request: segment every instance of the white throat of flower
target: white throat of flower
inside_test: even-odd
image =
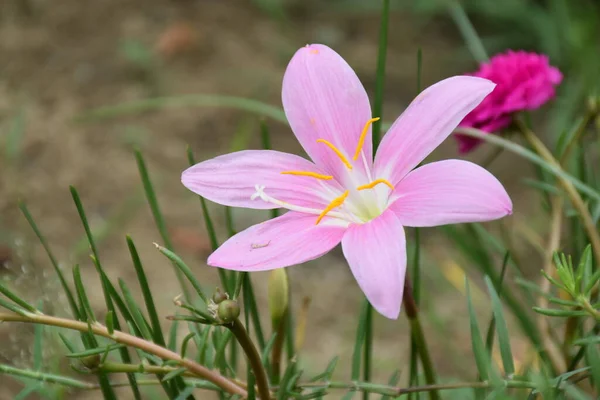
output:
[[[360,156],[368,175],[368,183],[361,184],[353,171],[353,165],[343,153],[331,143],[324,139],[318,139],[317,143],[323,143],[335,153],[348,170],[348,181],[351,181],[351,189],[337,194],[323,183],[323,187],[334,197],[324,209],[318,209],[300,206],[279,200],[265,193],[266,185],[255,184],[255,192],[250,196],[251,200],[261,199],[263,201],[294,211],[317,215],[315,224],[319,224],[325,216],[342,219],[354,223],[365,223],[381,214],[387,206],[387,199],[390,193],[394,190],[394,186],[386,179],[372,179],[362,148],[370,125],[380,118],[373,118],[366,123],[361,134],[356,151],[352,160],[356,162]],[[330,175],[325,175],[309,171],[282,171],[280,174],[296,176],[308,176],[323,181],[335,179]],[[380,201],[379,194],[375,190],[369,196],[361,195],[362,191],[376,188],[381,183],[389,188],[385,194],[385,201]]]

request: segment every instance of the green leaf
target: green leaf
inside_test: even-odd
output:
[[[0,307],[2,307],[8,309],[8,310],[20,315],[24,316],[28,316],[28,312],[17,306],[12,303],[0,298]]]
[[[198,195],[201,205],[203,216],[205,222],[205,226],[211,243],[211,247],[214,252],[218,247],[218,241],[212,220],[209,213],[206,201],[203,197]],[[220,278],[221,284],[226,292],[229,292],[229,289],[233,287],[229,282],[226,271],[221,268],[216,268]],[[187,150],[188,161],[191,166],[195,164],[195,159],[190,147],[188,145]],[[232,222],[228,221],[227,225],[229,229]]]
[[[216,107],[231,108],[249,112],[268,117],[283,123],[288,122],[282,109],[256,100],[230,96],[212,95],[195,94],[172,97],[161,97],[136,101],[98,108],[79,115],[76,119],[81,122],[85,122],[109,119],[124,116],[150,111],[173,108],[198,107]]]
[[[177,339],[179,323],[178,321],[174,320],[172,322],[169,334],[168,349],[172,351],[176,351],[177,349]]]
[[[506,375],[511,376],[513,375],[515,371],[514,364],[510,342],[510,338],[504,315],[502,308],[502,304],[498,294],[495,289],[493,284],[489,277],[485,276],[485,281],[492,300],[492,307],[494,315],[499,346],[504,368]]]
[[[82,281],[80,271],[79,265],[75,265],[73,269],[73,278],[75,286],[76,291],[79,299],[80,304],[84,314],[83,317],[86,322],[92,321],[92,322],[96,321],[96,318],[92,308],[85,290],[85,286]]]
[[[75,347],[75,345],[61,333],[58,333],[59,337],[65,346],[69,351],[69,352],[74,353],[76,352]]]
[[[257,306],[250,274],[247,272],[243,272],[244,279],[243,284],[243,291],[244,309],[247,310],[252,320],[252,323],[254,327],[256,340],[257,340],[258,350],[262,352],[265,348],[265,339],[262,328],[261,324],[260,317]]]
[[[141,151],[135,148],[134,153],[147,200],[157,228],[165,245],[169,250],[173,251],[173,247],[171,239],[169,235],[163,215],[160,209],[156,195],[144,160]],[[175,268],[175,273],[180,286],[186,300],[191,303],[192,301],[187,286],[179,269]]]
[[[584,337],[586,338],[579,339],[573,342],[573,345],[577,345],[582,346],[582,345],[599,344],[600,342],[600,336],[595,335],[597,336]]]
[[[288,393],[287,386],[294,374],[295,364],[294,362],[288,364],[286,369],[282,377],[277,393],[276,400],[285,400],[288,398],[287,395]]]
[[[136,248],[130,236],[126,236],[126,240],[132,260],[140,286],[146,307],[150,320],[152,331],[152,336],[155,343],[165,348],[166,343],[163,335],[159,317],[155,305],[152,293],[144,270]]]
[[[186,387],[185,389],[181,391],[177,397],[176,396],[175,400],[185,400],[187,399],[193,394],[195,387]]]
[[[592,377],[596,388],[600,387],[600,351],[598,350],[598,346],[589,343],[586,347],[586,357],[588,365],[591,367]]]
[[[488,55],[482,42],[461,5],[458,1],[452,1],[448,3],[448,10],[450,15],[459,29],[460,32],[473,58],[480,63],[488,61]]]
[[[122,293],[128,308],[135,323],[141,334],[141,337],[147,340],[152,341],[152,334],[149,327],[149,324],[143,315],[139,306],[133,297],[130,290],[127,285],[123,279],[119,278],[118,282]]]
[[[400,379],[400,371],[396,370],[390,377],[388,381],[388,386],[392,386],[393,387],[397,385]],[[393,398],[390,396],[386,395],[382,395],[381,400],[390,400]]]
[[[4,285],[0,284],[0,293],[4,295],[15,303],[22,308],[28,311],[33,313],[37,313],[37,309],[31,305],[11,291],[6,287]]]
[[[206,230],[208,234],[211,243],[211,247],[214,252],[219,246],[217,237],[213,222],[207,207],[206,200],[202,196],[198,196],[200,200],[201,204],[202,212],[205,224]],[[196,164],[193,153],[190,147],[188,145],[187,150],[187,154],[189,165],[192,166]]]
[[[189,341],[194,338],[197,334],[196,332],[189,332],[184,338],[182,342],[181,349],[181,353],[180,353],[182,358],[185,358]]]
[[[273,347],[275,343],[277,337],[277,333],[273,333],[273,334],[267,343],[262,351],[261,356],[262,364],[266,369],[269,365],[269,357],[271,353]]]
[[[471,331],[471,341],[472,349],[475,359],[479,375],[483,381],[488,380],[489,376],[489,361],[481,335],[478,323],[477,322],[475,310],[472,302],[469,284],[467,279],[465,277],[465,286],[468,305],[470,329]]]
[[[191,270],[179,256],[169,249],[154,243],[155,247],[164,255],[170,260],[171,260],[178,270],[182,272],[183,274],[188,280],[192,285],[195,290],[204,302],[208,305],[208,300],[199,282],[194,275]]]
[[[381,118],[382,116],[383,102],[385,83],[385,73],[387,54],[387,48],[389,24],[390,0],[383,0],[382,5],[380,26],[379,37],[375,89],[373,112],[373,116]],[[380,120],[373,123],[372,128],[373,149],[376,150],[380,142],[382,120]]]
[[[325,371],[315,376],[308,381],[311,382],[316,382],[321,380],[325,380],[326,381],[330,380],[332,375],[339,360],[339,356],[335,356],[335,357],[331,359],[326,368]]]
[[[66,357],[71,358],[80,358],[87,357],[93,355],[99,354],[103,354],[108,351],[108,352],[127,347],[122,344],[112,344],[104,347],[100,347],[79,352],[72,352],[71,354],[67,354]]]
[[[360,376],[362,353],[362,347],[364,343],[366,332],[367,317],[368,311],[371,306],[366,298],[362,302],[361,311],[359,317],[352,359],[351,379],[354,381],[358,380]]]
[[[548,309],[537,307],[533,307],[534,311],[543,315],[554,317],[575,317],[586,316],[589,314],[585,311],[571,310]]]
[[[110,310],[106,315],[105,320],[105,324],[107,328],[109,335],[113,335],[114,331],[114,323],[115,315],[114,311]]]
[[[165,375],[162,379],[163,382],[166,382],[180,376],[186,372],[187,370],[187,368],[183,368],[183,367],[172,371]]]

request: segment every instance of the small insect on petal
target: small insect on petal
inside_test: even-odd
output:
[[[267,242],[262,244],[254,243],[251,244],[251,248],[253,249],[257,249],[267,247],[271,242],[271,240],[270,240]]]

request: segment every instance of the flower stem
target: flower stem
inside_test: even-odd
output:
[[[403,303],[406,314],[410,324],[412,338],[421,359],[426,382],[430,385],[434,385],[436,381],[436,376],[435,371],[429,352],[419,317],[419,311],[414,298],[412,289],[408,275],[407,275],[405,279],[403,297]],[[437,389],[433,388],[429,392],[431,400],[439,400],[440,398]],[[402,392],[405,393],[412,393],[410,392]]]
[[[270,394],[269,385],[266,372],[262,364],[260,355],[259,354],[251,340],[246,330],[240,321],[237,319],[231,324],[225,325],[234,335],[244,351],[253,370],[255,376],[259,394],[261,400],[270,400]]]
[[[111,335],[106,327],[96,322],[92,324],[40,314],[31,314],[21,315],[6,313],[0,313],[0,321],[15,322],[34,323],[65,328],[82,332],[89,332],[115,341],[147,352],[163,359],[178,361],[182,367],[187,368],[191,373],[212,383],[232,394],[238,394],[245,397],[248,393],[242,388],[221,375],[191,360],[183,358],[177,353],[135,336],[115,330]]]

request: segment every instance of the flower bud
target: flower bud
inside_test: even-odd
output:
[[[222,301],[218,306],[217,314],[219,319],[224,322],[228,323],[234,321],[240,314],[240,310],[239,306],[236,301],[227,299]]]
[[[229,299],[228,298],[228,296],[226,293],[220,292],[222,291],[218,288],[216,288],[216,290],[212,297],[212,301],[213,300],[215,304],[219,304],[225,300]]]
[[[289,285],[286,271],[282,268],[278,269],[272,270],[269,276],[268,287],[268,302],[271,318],[274,325],[277,325],[279,320],[283,317],[288,308],[289,290]]]

